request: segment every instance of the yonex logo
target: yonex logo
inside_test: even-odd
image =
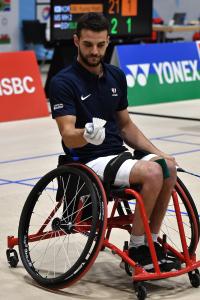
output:
[[[145,86],[147,83],[149,73],[150,65],[151,64],[142,64],[136,65],[138,64],[135,64],[131,65],[127,65],[126,67],[130,70],[131,74],[127,74],[126,77],[128,87],[134,87],[137,82],[140,86]]]
[[[134,64],[125,66],[129,69],[130,73],[126,75],[127,83],[128,87],[133,88],[137,84],[143,87],[147,85],[151,66],[152,70],[152,74],[156,75],[159,84],[161,85],[166,84],[170,84],[184,82],[191,82],[200,80],[200,76],[198,68],[198,60],[184,60],[180,61],[166,61],[157,63],[147,64]],[[200,43],[197,47],[200,55]]]

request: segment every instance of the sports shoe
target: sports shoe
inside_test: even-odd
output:
[[[160,263],[160,268],[162,272],[168,272],[174,269],[177,270],[179,270],[181,267],[181,262],[177,259],[174,257],[170,257],[164,252],[163,248],[159,243],[155,242],[154,241],[154,245],[158,260]]]
[[[129,250],[129,257],[141,266],[147,271],[149,272],[153,272],[154,271],[154,267],[152,261],[150,251],[148,246],[144,245],[143,245],[136,248],[137,247],[131,247]]]
[[[152,260],[150,251],[148,246],[144,245],[138,247],[137,248],[133,247],[129,249],[129,257],[132,259],[141,266],[148,272],[154,272],[154,266]],[[154,245],[157,256],[159,266],[161,271],[164,272],[168,272],[172,270],[173,269],[180,269],[180,263],[177,259],[169,257],[164,253],[162,246],[155,242]]]

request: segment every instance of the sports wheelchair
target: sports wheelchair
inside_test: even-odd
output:
[[[13,247],[18,245],[21,259],[25,268],[32,278],[41,286],[56,289],[68,287],[80,279],[91,267],[100,251],[109,248],[113,254],[117,254],[121,259],[121,263],[124,267],[128,275],[132,276],[134,287],[138,300],[146,299],[147,291],[143,281],[179,276],[187,272],[192,286],[197,288],[200,284],[200,276],[199,272],[200,262],[196,258],[196,251],[200,235],[199,216],[191,195],[182,181],[178,178],[163,222],[158,240],[167,256],[176,259],[180,262],[180,268],[165,273],[160,270],[145,210],[138,186],[128,188],[112,186],[107,190],[97,175],[85,165],[77,163],[67,163],[56,168],[40,179],[31,191],[25,203],[21,214],[18,231],[18,237],[8,236],[7,260],[11,267],[16,267],[19,261],[17,252]],[[124,245],[120,248],[109,241],[113,229],[122,229],[126,231],[128,237],[131,232],[135,206],[138,202],[154,267],[154,272],[148,272],[128,257],[128,241],[124,241]],[[113,206],[108,217],[108,208],[113,202]]]

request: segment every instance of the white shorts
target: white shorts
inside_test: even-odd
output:
[[[124,186],[130,186],[129,180],[130,174],[132,168],[138,160],[136,159],[128,159],[121,165],[117,173],[115,178],[114,185],[119,186],[123,185]],[[87,163],[86,165],[89,167],[103,180],[103,176],[105,168],[109,161],[113,158],[117,156],[118,155],[109,155],[111,156],[101,157],[100,157]],[[140,160],[144,160],[148,161],[152,158],[158,156],[154,154],[149,154],[145,156]]]

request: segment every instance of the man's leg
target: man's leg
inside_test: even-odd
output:
[[[161,191],[163,184],[163,179],[162,170],[161,166],[157,163],[152,161],[147,161],[139,160],[133,167],[131,171],[129,179],[131,184],[140,183],[142,186],[140,193],[142,196],[144,205],[148,219],[150,219],[152,213],[156,204],[156,201]],[[130,239],[129,248],[129,255],[133,260],[141,265],[148,271],[153,271],[153,266],[151,256],[149,248],[146,244],[146,239],[144,227],[139,208],[139,206],[136,202],[132,231]]]
[[[157,199],[161,191],[163,184],[163,180],[162,169],[160,165],[155,162],[149,161],[144,161],[140,160],[132,168],[129,180],[130,180],[130,184],[136,184],[138,183],[142,185],[142,189],[140,192],[142,196],[147,216],[150,219],[152,213],[156,204]],[[140,214],[139,207],[136,203],[136,207],[135,209],[133,227],[132,234],[136,236],[144,235],[144,226]]]
[[[176,168],[173,162],[169,161],[166,161],[170,173],[170,177],[163,180],[163,186],[157,199],[156,204],[151,215],[150,220],[150,224],[151,232],[155,234],[158,234],[163,220],[166,212],[171,195],[173,189],[175,185],[177,177],[176,174]]]
[[[158,260],[162,263],[161,264],[160,266],[162,271],[166,271],[164,272],[170,271],[173,269],[180,269],[181,267],[181,263],[177,259],[170,257],[164,252],[163,248],[157,241],[159,234],[160,229],[168,206],[172,191],[175,185],[177,176],[176,175],[176,168],[173,162],[167,160],[167,164],[170,175],[170,177],[165,179],[164,180],[163,186],[160,193],[158,197],[154,208],[150,218],[150,227],[151,231]]]
[[[138,161],[129,159],[124,162],[118,171],[115,180],[115,185],[119,186],[123,185],[136,184],[141,184],[142,188],[141,193],[143,198],[145,209],[147,213],[147,217],[152,221],[153,229],[157,230],[156,225],[156,217],[151,218],[153,213],[157,214],[156,210],[160,210],[159,205],[155,211],[157,201],[160,197],[162,205],[163,212],[161,214],[161,220],[164,216],[169,199],[167,195],[167,190],[170,196],[171,190],[169,193],[167,184],[165,188],[163,186],[165,179],[163,179],[163,171],[161,166],[157,162],[146,160],[140,160]],[[138,205],[136,203],[133,226],[129,247],[129,253],[130,257],[143,265],[148,265],[149,271],[153,268],[151,259],[151,255],[148,247],[145,243],[145,232]],[[114,156],[110,156],[97,159],[87,164],[90,167],[98,174],[100,178],[104,178],[103,177],[104,170],[107,164]],[[140,261],[135,258],[135,248],[139,254]],[[163,195],[166,191],[166,197],[164,197],[166,201],[164,206],[161,200],[162,200]],[[133,257],[131,253],[131,252],[133,252]],[[160,225],[157,227],[160,228]],[[170,180],[167,182],[171,182]]]
[[[147,215],[150,221],[150,226],[159,264],[160,264],[161,270],[168,271],[174,268],[178,268],[179,264],[173,260],[167,259],[162,247],[157,243],[157,239],[163,218],[164,218],[172,190],[176,181],[176,170],[173,163],[168,162],[168,166],[170,173],[170,177],[166,179],[163,178],[163,171],[158,163],[149,161],[149,162],[138,161],[132,169],[130,176],[130,183],[141,183],[142,187],[141,194],[143,198],[143,201]],[[147,244],[145,246],[145,239],[144,228],[138,206],[136,203],[133,226],[129,247],[129,256],[140,264],[148,271],[153,271],[154,268],[152,263],[150,251]]]

